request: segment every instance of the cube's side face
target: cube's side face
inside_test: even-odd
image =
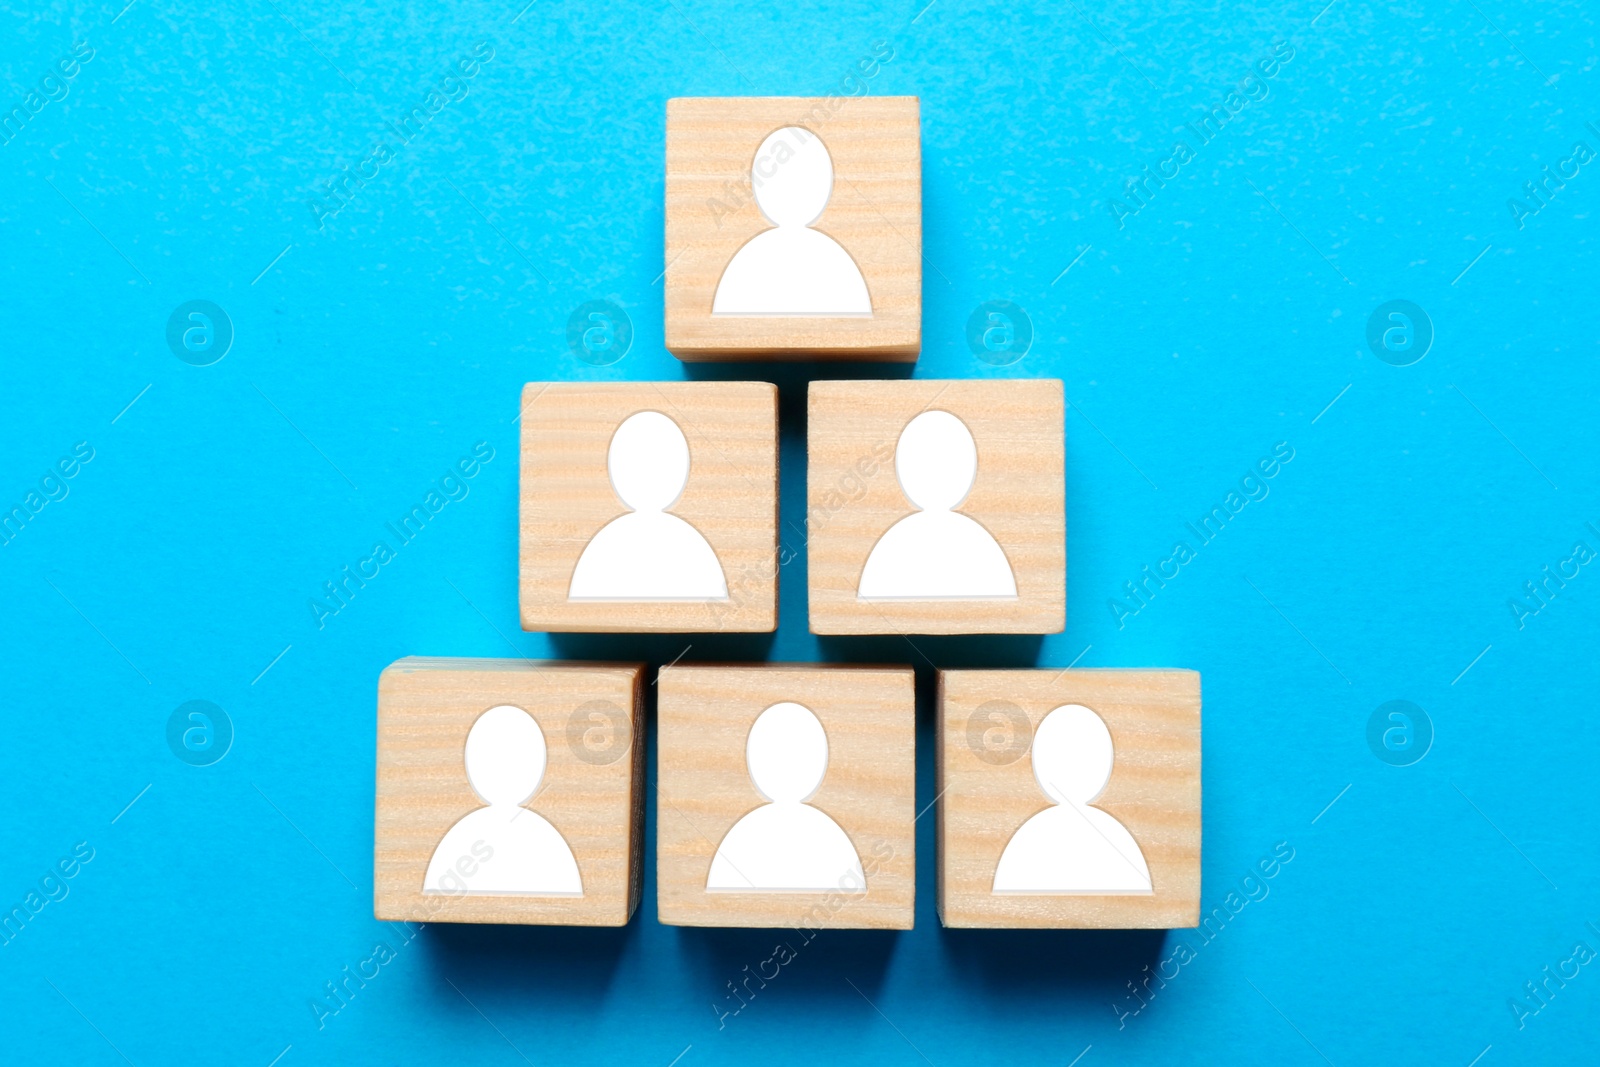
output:
[[[912,928],[915,899],[915,711],[911,668],[857,669],[680,667],[663,669],[658,677],[657,868],[659,921],[671,925],[795,928],[803,936],[823,928]],[[765,710],[784,701],[798,703],[816,715],[827,737],[827,765],[821,784],[806,803],[842,829],[859,860],[866,885],[863,892],[846,869],[828,877],[830,889],[804,892],[707,890],[717,852],[736,824],[768,803],[755,787],[745,755],[752,725]]]
[[[667,102],[665,330],[667,348],[682,360],[831,357],[914,361],[921,347],[921,175],[919,101],[913,97],[828,98],[678,98]],[[758,158],[758,151],[770,133],[794,126],[823,141],[834,168],[831,195],[811,228],[838,242],[859,269],[871,300],[871,317],[712,315],[716,290],[730,261],[752,238],[774,228],[756,201],[755,181],[768,182],[781,173],[782,158]]]
[[[940,738],[939,909],[943,924],[952,927],[1095,928],[1188,928],[1198,923],[1201,859],[1200,678],[1192,671],[1049,670],[1043,671],[941,671],[938,717]],[[1087,707],[1104,722],[1113,742],[1113,768],[1105,788],[1089,803],[1128,830],[1149,868],[1151,893],[1097,895],[1091,892],[994,893],[995,876],[1003,853],[1024,823],[1053,806],[1035,779],[1031,744],[1044,716],[1069,703]]]
[[[818,634],[969,633],[1055,633],[1064,629],[1066,568],[1063,393],[1060,380],[997,380],[813,381],[808,394],[808,587],[811,631]],[[857,594],[870,554],[892,526],[916,512],[897,477],[896,452],[902,431],[918,415],[931,410],[953,413],[971,434],[978,462],[971,489],[954,511],[977,522],[1002,550],[1016,583],[1016,597],[981,599],[863,599]]]
[[[625,923],[633,916],[641,900],[644,868],[646,746],[646,731],[648,726],[645,714],[643,676],[643,667],[635,680],[630,758],[631,764],[629,828],[629,881]],[[597,741],[602,748],[606,742],[603,735]]]
[[[934,732],[935,754],[935,832],[936,870],[935,903],[941,924],[947,926],[951,925],[945,918],[946,881],[944,859],[946,855],[946,806],[943,799],[946,792],[945,760],[946,756],[946,742],[942,719],[945,697],[945,672],[936,672],[936,694],[935,699],[936,715],[941,717],[936,721]]]
[[[769,382],[645,382],[641,383],[529,383],[523,393],[519,550],[519,585],[522,625],[525,630],[588,632],[771,632],[777,627],[777,389]],[[726,581],[727,596],[716,600],[572,599],[572,581],[581,556],[603,528],[630,513],[612,483],[608,460],[612,438],[623,421],[642,412],[657,412],[671,419],[688,443],[690,472],[681,494],[666,511],[684,522],[710,547]]]
[[[375,916],[382,921],[445,922],[612,926],[625,925],[637,901],[639,847],[642,836],[640,789],[644,740],[639,705],[643,665],[532,665],[525,661],[420,660],[401,660],[384,671],[379,684],[374,873]],[[446,863],[456,870],[445,892],[424,892],[425,878],[453,827],[487,806],[468,782],[465,759],[467,733],[487,710],[505,705],[520,709],[535,721],[544,740],[547,764],[535,795],[521,806],[551,825],[572,854],[581,883],[581,897],[473,891],[474,883],[485,886],[496,856],[506,863],[505,848],[467,849]]]

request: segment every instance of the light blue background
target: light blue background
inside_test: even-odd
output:
[[[1273,4],[821,5],[480,3],[417,6],[119,0],[6,7],[0,14],[0,105],[13,108],[78,38],[96,55],[0,152],[0,502],[9,509],[79,440],[96,456],[0,553],[6,705],[0,760],[0,905],[10,908],[80,840],[95,857],[0,954],[8,1062],[306,1064],[457,1062],[737,1063],[1202,1063],[1551,1062],[1594,1045],[1600,966],[1586,966],[1520,1029],[1507,1001],[1582,940],[1600,950],[1595,662],[1600,576],[1590,564],[1520,629],[1507,602],[1581,540],[1600,550],[1594,232],[1600,161],[1588,165],[1520,228],[1506,202],[1580,140],[1600,151],[1595,13],[1580,3]],[[624,931],[429,927],[319,1031],[309,1001],[396,932],[370,915],[375,685],[381,667],[405,654],[674,657],[909,661],[930,692],[931,665],[1182,666],[1203,672],[1206,910],[1282,840],[1295,858],[1139,1015],[1116,1021],[1127,984],[1194,934],[944,932],[935,920],[932,817],[919,823],[917,929],[903,934],[825,933],[720,1030],[725,984],[770,955],[776,934],[660,927],[649,865],[641,911]],[[687,371],[661,347],[664,101],[672,95],[787,95],[833,91],[879,40],[894,50],[864,91],[921,96],[924,164],[924,377],[1060,376],[1067,391],[1068,629],[1046,639],[817,640],[806,631],[804,556],[783,569],[777,637],[553,638],[516,629],[517,392],[529,379],[678,379]],[[319,631],[306,604],[480,440],[496,457],[399,557]],[[495,55],[452,103],[321,231],[305,202],[418,104],[451,63],[487,39]],[[1281,440],[1295,458],[1150,604],[1120,626],[1108,603]],[[1283,40],[1295,54],[1254,101],[1119,230],[1109,203]],[[803,521],[804,381],[885,369],[746,366],[689,372],[781,383],[784,537]],[[1370,311],[1392,297],[1421,304],[1438,332],[1427,358],[1403,369],[1378,361],[1363,340]],[[1037,337],[1022,362],[998,369],[973,357],[963,335],[972,308],[996,298],[1026,307]],[[566,350],[567,314],[594,298],[626,306],[637,335],[625,360],[597,370]],[[167,749],[166,718],[191,698],[224,707],[238,735],[221,763],[195,769]],[[180,363],[163,340],[168,313],[191,298],[225,307],[237,336],[219,364]],[[1426,759],[1395,769],[1368,749],[1367,717],[1392,698],[1418,703],[1438,734]],[[923,701],[918,804],[933,799],[927,701]]]

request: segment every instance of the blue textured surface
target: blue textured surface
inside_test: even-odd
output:
[[[1600,951],[1595,647],[1600,580],[1573,542],[1600,551],[1594,229],[1600,162],[1567,164],[1575,141],[1600,151],[1593,6],[1363,3],[985,5],[947,0],[886,12],[858,1],[805,11],[707,3],[390,6],[116,0],[0,10],[0,110],[24,109],[0,143],[0,504],[40,507],[0,548],[7,706],[0,758],[0,906],[49,901],[0,947],[6,1062],[308,1064],[431,1062],[777,1063],[1186,1062],[1555,1062],[1593,1047],[1600,967],[1568,961],[1578,941]],[[697,637],[687,658],[890,660],[946,666],[1013,664],[1197,667],[1205,690],[1204,908],[1211,910],[1281,841],[1295,856],[1218,934],[950,933],[934,919],[932,818],[919,825],[917,929],[905,934],[823,933],[735,1016],[725,987],[768,958],[778,934],[660,927],[648,868],[641,912],[623,931],[428,928],[409,943],[370,916],[375,678],[402,654],[675,657],[691,639],[522,635],[515,608],[516,414],[519,385],[540,378],[678,378],[686,372],[661,346],[663,120],[668,96],[817,94],[840,89],[923,98],[926,377],[1061,376],[1068,394],[1069,619],[1066,633],[1037,640],[816,640],[804,625],[804,556],[782,570],[783,623],[775,638]],[[307,603],[481,440],[496,458],[321,629]],[[1109,606],[1281,441],[1295,457],[1135,615]],[[1032,317],[1034,349],[1007,368],[976,359],[964,340],[968,313],[986,300],[1013,300]],[[598,369],[567,351],[567,314],[597,298],[628,308],[636,339],[623,361]],[[1395,297],[1425,308],[1437,337],[1420,363],[1393,367],[1367,347],[1368,315]],[[197,698],[224,708],[237,736],[220,763],[185,766],[165,740],[171,711]],[[168,350],[168,314],[196,298],[225,308],[235,337],[220,363],[192,367]],[[1422,707],[1437,736],[1420,763],[1389,766],[1367,744],[1368,716],[1395,698]],[[423,131],[376,168],[362,161],[479,41],[494,52]],[[785,537],[803,514],[804,367],[781,369]],[[1206,145],[1190,129],[1280,43],[1294,52]],[[381,940],[396,955],[334,1015],[310,1005]],[[372,176],[322,228],[308,203],[347,166]],[[1134,212],[1124,183],[1169,159],[1179,138],[1194,154]],[[1509,606],[1546,567],[1578,572],[1521,613]],[[1126,983],[1188,959],[1137,1015]],[[61,883],[40,878],[81,841],[94,858]],[[41,82],[77,40],[94,50],[68,80]],[[933,799],[927,706],[923,706],[918,804]],[[40,479],[80,441],[94,453],[68,480]],[[1535,202],[1523,188],[1547,163],[1570,177]],[[869,80],[843,81],[881,40],[894,52]],[[690,375],[763,376],[747,365]]]

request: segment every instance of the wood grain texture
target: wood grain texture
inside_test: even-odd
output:
[[[379,679],[373,914],[380,921],[406,921],[611,926],[625,925],[638,903],[642,878],[644,726],[642,711],[642,664],[554,663],[504,659],[407,658],[394,662]],[[539,725],[547,746],[547,767],[539,790],[524,806],[549,820],[574,853],[584,889],[580,898],[422,894],[422,887],[434,849],[455,822],[484,805],[468,784],[463,761],[467,732],[482,713],[504,703],[527,711]],[[598,720],[579,708],[593,700],[609,703]]]
[[[913,671],[908,667],[841,668],[800,665],[666,667],[658,675],[657,874],[659,920],[664,924],[693,926],[911,929],[914,915],[915,719]],[[784,700],[800,703],[817,715],[827,736],[830,757],[822,785],[808,802],[831,817],[850,836],[868,879],[865,892],[809,893],[708,893],[704,887],[717,846],[740,818],[765,802],[749,776],[744,753],[751,725],[765,709]]]
[[[682,360],[847,358],[913,361],[921,348],[921,196],[919,99],[913,97],[751,98],[675,98],[667,103],[665,205],[665,346]],[[772,226],[754,200],[751,172],[758,148],[768,135],[785,126],[803,127],[823,139],[834,164],[832,197],[814,227],[834,238],[854,258],[866,282],[874,311],[871,318],[711,316],[716,287],[729,260],[749,239]]]
[[[1190,928],[1198,923],[1201,862],[1201,707],[1199,674],[1184,670],[957,670],[939,672],[937,749],[938,807],[938,905],[942,923],[954,927],[1100,928]],[[1051,803],[1037,785],[1027,750],[1032,731],[1052,709],[1073,702],[1094,710],[1109,727],[1115,751],[1111,780],[1094,804],[1120,821],[1136,839],[1152,875],[1153,895],[993,895],[991,889],[1000,855],[1019,826]],[[1007,701],[1026,715],[1027,725],[1020,733],[1005,728],[1006,714],[978,710],[991,701]]]
[[[777,627],[777,389],[766,382],[630,382],[626,383],[529,383],[523,393],[520,505],[520,608],[524,630],[591,632],[771,632]],[[613,490],[606,463],[610,441],[621,421],[646,409],[666,414],[681,428],[690,446],[690,481],[669,512],[685,520],[707,539],[723,568],[730,596],[725,601],[661,602],[569,601],[568,590],[579,556],[600,528],[629,511]]]
[[[808,581],[810,628],[816,634],[870,634],[1055,633],[1064,629],[1066,557],[1063,396],[1060,380],[1001,380],[814,381],[810,384],[808,407]],[[875,544],[893,524],[915,510],[904,495],[895,472],[894,453],[901,431],[917,414],[932,408],[958,416],[974,436],[978,454],[977,479],[957,511],[978,521],[1001,545],[1016,578],[1018,595],[1015,599],[967,600],[863,601],[856,594],[862,571]]]

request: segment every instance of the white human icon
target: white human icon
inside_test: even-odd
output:
[[[834,173],[832,160],[822,140],[804,128],[790,126],[775,131],[762,142],[752,162],[751,179],[756,203],[773,228],[759,233],[740,248],[725,267],[713,300],[712,315],[870,317],[873,309],[864,277],[852,257],[833,237],[811,226],[820,218],[832,195]]]
[[[625,419],[614,433],[608,452],[608,473],[616,495],[631,510],[608,523],[590,541],[578,559],[569,587],[569,600],[725,600],[728,596],[724,571],[707,539],[687,521],[668,512],[687,486],[690,464],[688,441],[674,420],[656,411],[642,411]]]
[[[1053,804],[1029,818],[1011,837],[998,863],[992,889],[993,894],[1152,894],[1151,875],[1138,843],[1122,823],[1104,810],[1090,806],[1109,782],[1114,756],[1111,734],[1097,713],[1082,705],[1070,704],[1055,708],[1041,721],[1033,740],[1031,755],[1034,778]]]
[[[866,888],[866,880],[859,855],[843,829],[827,814],[806,802],[821,785],[829,761],[826,733],[814,713],[798,703],[782,702],[767,708],[755,721],[747,738],[746,756],[750,776],[758,792],[769,801],[740,818],[722,840],[713,859],[706,883],[707,891],[856,892]]]
[[[480,714],[467,735],[464,758],[466,774],[474,792],[488,805],[468,813],[449,829],[434,850],[424,880],[424,894],[582,896],[582,884],[575,857],[559,831],[542,816],[522,806],[537,792],[546,771],[547,749],[542,731],[526,710],[502,704]]]
[[[958,417],[946,411],[928,409],[909,421],[899,437],[895,457],[895,470],[904,495],[918,511],[897,521],[878,541],[867,558],[858,587],[860,599],[997,599],[1017,597],[1014,573],[999,543],[977,520],[953,510],[965,500],[976,478],[978,459],[973,435]]]

